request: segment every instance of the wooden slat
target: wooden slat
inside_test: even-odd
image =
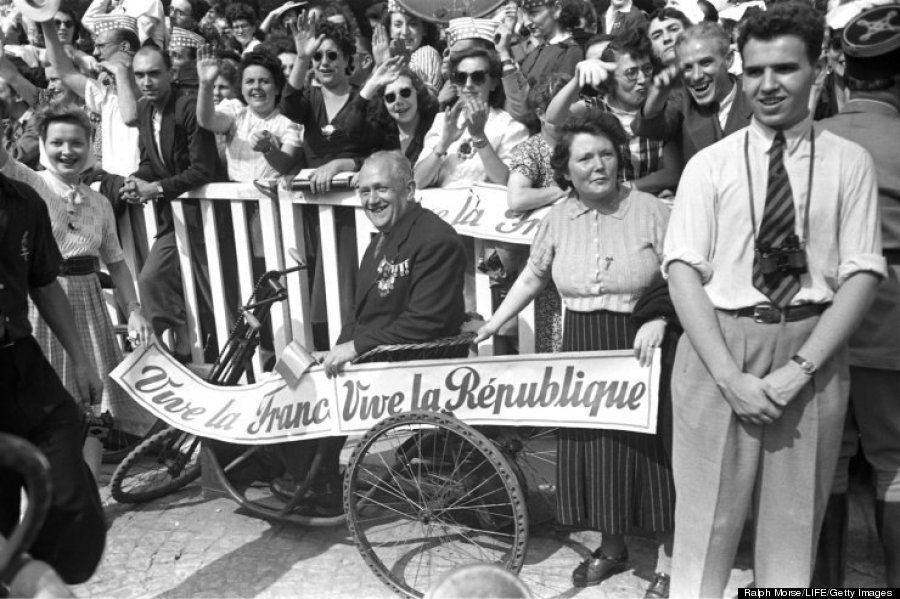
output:
[[[284,270],[286,263],[283,248],[281,229],[278,216],[279,210],[276,202],[268,197],[261,196],[258,202],[266,270]],[[276,355],[280,355],[285,346],[291,341],[291,335],[289,331],[290,313],[287,302],[272,305],[270,315],[274,336],[274,348]]]
[[[357,259],[360,265],[365,252],[370,243],[373,234],[377,232],[371,222],[362,209],[356,209],[354,212],[356,227]]]
[[[186,310],[188,332],[191,338],[191,353],[193,363],[204,363],[203,346],[198,316],[198,304],[192,267],[192,258],[184,214],[184,208],[181,201],[173,201],[171,204],[173,216],[181,270]]]
[[[484,240],[474,239],[475,261],[475,287],[476,311],[486,319],[488,319],[492,313],[491,306],[491,295],[490,280],[488,275],[479,271],[477,268],[478,261],[480,257],[484,252],[485,244]],[[478,354],[481,356],[490,356],[494,355],[494,344],[492,339],[488,339],[478,345]]]
[[[340,334],[342,325],[340,308],[341,304],[341,292],[338,274],[337,242],[335,224],[334,208],[330,206],[318,206],[320,226],[321,244],[320,248],[323,258],[323,271],[326,293],[326,305],[330,346],[334,346]]]
[[[227,338],[229,330],[229,319],[227,315],[227,307],[225,297],[225,282],[222,268],[218,234],[213,202],[209,200],[199,200],[207,257],[208,269],[216,336],[218,344],[217,353],[222,349]]]
[[[309,318],[310,310],[309,281],[308,270],[302,270],[296,275],[287,276],[288,302],[291,326],[290,330],[291,338],[311,349],[313,345],[312,330]],[[278,191],[280,216],[283,244],[283,252],[286,256],[288,248],[295,248],[303,260],[308,263],[305,244],[303,237],[303,224],[302,205],[294,203],[294,193],[279,185]]]
[[[234,238],[237,260],[237,266],[240,300],[241,304],[247,302],[252,295],[255,283],[252,270],[252,251],[249,239],[249,228],[247,222],[244,202],[232,201],[230,207],[234,232]],[[262,364],[260,352],[256,352],[253,361],[253,365],[256,372],[262,372],[261,368]]]

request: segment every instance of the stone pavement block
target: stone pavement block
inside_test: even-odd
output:
[[[110,527],[105,558],[91,582],[73,587],[79,597],[178,599],[187,597],[334,598],[362,599],[394,596],[366,567],[346,527],[310,528],[268,522],[242,514],[237,505],[227,498],[204,499],[198,482],[177,493],[145,505],[121,506],[111,499],[107,487],[101,489]],[[561,533],[545,526],[534,528],[529,540],[529,548],[521,576],[538,598],[562,597],[628,599],[641,597],[653,574],[657,549],[653,538],[628,537],[631,569],[595,587],[575,590],[571,585],[571,570],[600,543],[600,535],[592,532]],[[856,487],[852,496],[849,553],[848,586],[877,587],[883,584],[881,554],[874,528],[870,494]],[[725,597],[735,597],[739,589],[752,581],[750,543],[744,540]]]

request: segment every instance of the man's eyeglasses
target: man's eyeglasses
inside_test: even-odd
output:
[[[458,71],[453,74],[453,82],[458,86],[465,86],[470,78],[474,85],[479,86],[484,85],[487,79],[488,74],[484,69],[470,72]]]
[[[386,103],[391,104],[396,101],[398,96],[405,99],[410,98],[413,92],[412,88],[402,88],[396,92],[389,92],[384,94],[384,99]]]
[[[626,80],[633,83],[637,81],[640,73],[642,73],[648,79],[653,76],[653,66],[649,63],[640,67],[632,67],[623,71],[621,74]]]
[[[323,56],[328,58],[329,61],[332,62],[336,61],[339,57],[338,51],[330,50],[323,53],[322,51],[318,51],[313,54],[313,60],[317,62],[322,62]]]
[[[74,22],[70,20],[54,19],[55,22],[58,28],[70,28],[74,27]]]

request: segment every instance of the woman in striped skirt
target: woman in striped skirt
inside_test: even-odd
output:
[[[151,326],[141,314],[133,278],[119,243],[113,209],[107,198],[83,184],[80,178],[90,162],[91,124],[84,110],[72,104],[49,104],[36,115],[40,141],[41,162],[47,170],[36,172],[11,157],[0,143],[0,174],[29,185],[44,199],[48,209],[55,240],[64,259],[59,278],[71,304],[75,323],[86,352],[104,384],[101,405],[91,406],[95,413],[111,410],[119,425],[130,432],[142,433],[153,419],[148,412],[131,400],[120,387],[108,379],[108,374],[122,359],[97,275],[100,259],[106,265],[118,293],[129,314],[129,334],[138,342],[146,342],[152,334]],[[61,344],[32,304],[29,314],[35,337],[66,388],[78,400],[88,402],[90,398],[78,398],[73,365]]]
[[[551,160],[558,186],[572,190],[569,197],[555,205],[541,223],[526,267],[500,307],[479,332],[476,342],[494,334],[500,325],[523,309],[552,278],[566,307],[562,351],[587,351],[633,349],[642,366],[649,364],[666,331],[666,320],[653,319],[636,328],[630,314],[639,297],[653,284],[659,269],[669,210],[657,197],[622,186],[619,178],[625,132],[616,117],[602,113],[590,119],[568,121]],[[596,429],[560,429],[558,452],[558,521],[563,525],[602,532],[602,545],[572,573],[575,586],[590,586],[629,568],[625,535],[634,531],[654,533],[662,541],[656,577],[646,596],[667,596],[671,534],[674,523],[674,491],[670,463],[660,435]]]

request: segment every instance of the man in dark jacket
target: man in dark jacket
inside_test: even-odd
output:
[[[138,171],[126,180],[122,195],[135,203],[154,200],[159,228],[158,235],[140,275],[139,286],[143,307],[158,336],[168,329],[174,329],[176,336],[174,352],[181,362],[190,360],[190,342],[187,333],[184,299],[175,235],[171,201],[183,193],[213,181],[218,169],[218,154],[213,134],[199,126],[196,120],[196,97],[177,94],[172,85],[171,60],[166,53],[152,46],[145,46],[134,56],[133,69],[142,98],[138,105],[138,126],[140,138],[140,165]],[[205,263],[205,251],[199,207],[195,202],[184,202],[185,219],[189,230],[195,277],[200,283],[201,297],[209,293],[208,277],[199,265]],[[202,297],[210,307],[209,297]]]
[[[334,376],[349,362],[378,345],[423,342],[457,334],[464,320],[464,302],[463,291],[466,259],[462,241],[452,227],[415,201],[415,185],[411,166],[406,158],[398,152],[381,151],[375,153],[365,161],[359,173],[357,192],[363,209],[379,233],[371,242],[364,255],[358,276],[353,319],[345,323],[334,349],[313,354],[322,362],[329,376]],[[273,481],[273,490],[279,495],[290,497],[297,481],[305,477],[317,443],[326,443],[322,469],[317,477],[309,507],[322,516],[340,512],[340,489],[339,456],[345,437],[332,437],[327,439],[292,443],[284,452],[290,476]]]
[[[360,171],[357,191],[366,214],[380,232],[367,249],[360,266],[353,319],[344,325],[336,346],[324,355],[323,362],[327,372],[334,375],[346,362],[379,345],[427,341],[458,333],[464,318],[463,290],[465,258],[462,242],[452,227],[430,211],[421,207],[414,199],[415,187],[410,166],[405,157],[395,152],[377,152],[367,159]]]
[[[676,44],[677,63],[668,67],[655,77],[643,107],[632,123],[632,129],[636,135],[662,141],[679,140],[684,165],[697,152],[749,124],[753,108],[742,92],[740,80],[729,74],[728,70],[733,60],[728,37],[718,24],[704,22],[693,26],[681,33]],[[676,89],[679,76],[682,80],[682,86]]]

